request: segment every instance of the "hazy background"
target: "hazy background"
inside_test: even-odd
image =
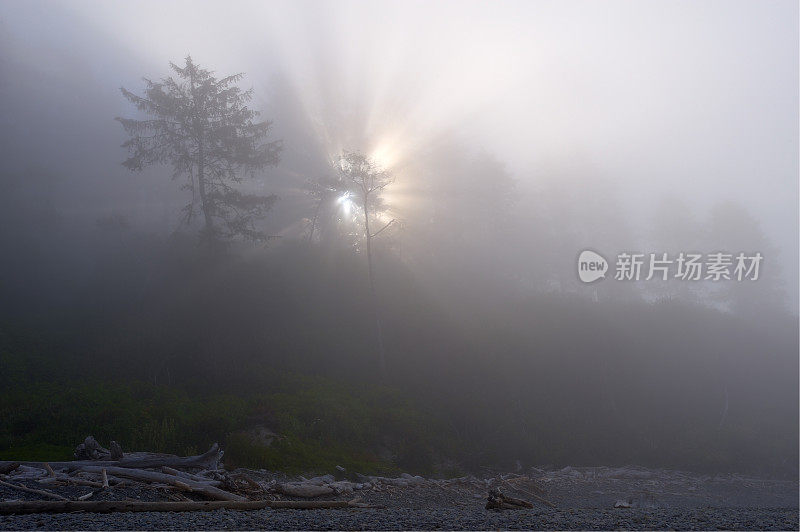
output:
[[[0,222],[3,335],[9,387],[35,375],[53,357],[71,368],[112,366],[118,379],[219,389],[270,388],[219,368],[237,359],[346,381],[372,381],[370,331],[358,328],[366,300],[358,275],[363,267],[358,234],[332,209],[315,246],[303,242],[314,207],[307,182],[331,174],[330,161],[344,149],[362,150],[392,171],[396,181],[386,190],[387,218],[400,221],[382,239],[378,277],[387,325],[387,350],[397,393],[425,389],[452,431],[452,441],[489,448],[485,434],[505,430],[507,447],[492,448],[496,462],[525,455],[530,462],[643,462],[797,473],[798,163],[798,7],[796,2],[77,2],[6,1],[0,4]],[[244,71],[243,87],[254,87],[253,107],[273,122],[272,137],[285,141],[281,164],[246,186],[281,196],[262,226],[280,238],[263,247],[236,247],[236,261],[205,272],[177,212],[186,199],[164,166],[133,174],[123,169],[125,135],[114,116],[138,116],[118,90],[142,91],[142,76],[159,80],[187,55],[220,75]],[[759,251],[765,256],[758,283],[603,282],[589,287],[578,284],[574,258],[588,247],[613,260],[618,252]],[[471,404],[437,389],[436,382],[461,390],[484,390],[486,404]],[[65,440],[57,435],[34,436],[22,426],[4,443]],[[599,398],[609,407],[600,417],[587,408]],[[204,317],[194,320],[198,300],[207,305]],[[493,414],[488,404],[500,404],[507,417]]]

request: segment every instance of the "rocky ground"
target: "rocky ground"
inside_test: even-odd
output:
[[[0,529],[94,530],[99,529],[291,529],[317,530],[348,529],[563,529],[798,530],[798,481],[756,479],[737,475],[708,476],[679,471],[599,467],[550,470],[531,469],[522,473],[443,480],[434,480],[406,475],[397,479],[362,477],[332,484],[323,476],[317,483],[334,486],[338,494],[321,497],[325,499],[360,497],[363,502],[383,507],[366,509],[278,510],[158,513],[72,514],[0,516]],[[498,487],[509,495],[534,502],[533,509],[494,511],[484,509],[488,489]],[[166,492],[135,487],[120,487],[96,493],[91,499],[167,500]],[[293,497],[277,495],[270,488],[290,480],[262,471],[247,474],[269,490],[270,497],[288,499]],[[46,488],[71,498],[89,493],[91,488],[76,486]],[[41,497],[0,486],[0,498],[29,500]],[[549,507],[538,501],[537,496],[552,502],[557,508]],[[34,481],[25,481],[27,487],[42,488]]]

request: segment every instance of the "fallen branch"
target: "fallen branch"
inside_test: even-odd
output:
[[[187,491],[202,494],[210,498],[223,501],[243,501],[247,499],[235,494],[218,488],[212,485],[211,481],[207,482],[198,482],[190,479],[152,471],[112,466],[103,468],[98,466],[84,466],[77,469],[79,470],[94,473],[100,473],[104,469],[111,475],[128,478],[135,480],[150,482],[158,482],[178,487]]]
[[[10,483],[0,480],[0,485],[1,485],[25,492],[39,495],[60,500],[65,501],[67,500],[66,497],[50,492],[43,490],[39,490],[20,485]]]
[[[91,487],[94,488],[101,488],[103,487],[102,483],[85,479],[72,477],[61,474],[54,478],[48,477],[36,481],[41,484],[54,484],[58,485],[60,483],[71,484]]]
[[[200,501],[158,502],[136,501],[18,501],[0,502],[0,515],[46,513],[66,513],[79,511],[99,513],[118,512],[165,512],[210,511],[219,509],[238,510],[258,510],[267,508],[282,509],[364,508],[363,504],[352,501],[340,501]]]

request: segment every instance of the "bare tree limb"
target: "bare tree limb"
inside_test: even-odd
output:
[[[67,498],[57,494],[47,491],[43,490],[39,490],[20,485],[10,483],[0,480],[0,485],[1,485],[21,491],[25,492],[39,495],[60,500],[67,501]]]
[[[377,236],[391,225],[397,220],[393,219],[392,220],[387,223],[387,224],[378,231],[370,236],[372,237],[370,238],[374,238]]]

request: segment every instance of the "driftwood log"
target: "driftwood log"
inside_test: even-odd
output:
[[[533,508],[533,504],[527,501],[508,496],[502,493],[499,489],[496,488],[489,491],[489,495],[487,499],[486,509],[502,510],[505,509],[514,509]]]
[[[142,468],[151,468],[162,467],[181,468],[192,467],[215,470],[219,468],[219,463],[223,456],[223,451],[220,450],[218,444],[214,443],[208,451],[200,455],[185,457],[181,457],[172,455],[136,457],[131,456],[115,462],[106,462],[106,464],[119,467]]]
[[[111,456],[111,451],[103,447],[97,442],[93,436],[88,436],[83,442],[77,446],[74,452],[74,456],[76,460],[94,460],[107,459]]]
[[[223,501],[245,501],[246,498],[216,487],[211,480],[200,482],[192,479],[153,471],[113,466],[106,467],[94,466],[83,466],[75,469],[81,471],[102,474],[103,470],[112,475],[141,481],[161,483],[174,486],[186,491],[201,494],[213,499]]]
[[[156,502],[134,501],[18,501],[0,502],[0,515],[17,514],[56,513],[66,513],[80,511],[97,513],[120,512],[164,512],[209,511],[220,509],[239,510],[258,510],[267,508],[280,509],[312,509],[335,508],[362,508],[370,506],[359,503],[355,500],[345,501],[204,501]]]
[[[116,461],[123,459],[123,451],[120,445],[115,441],[110,441],[110,452],[109,459]]]
[[[46,462],[54,469],[78,469],[84,466],[100,466],[104,467],[111,466],[126,468],[138,468],[136,469],[163,467],[179,468],[194,467],[202,469],[217,469],[223,454],[216,442],[207,452],[200,455],[185,457],[170,455],[155,455],[148,453],[142,457],[129,455],[120,460],[79,460],[64,462]],[[16,463],[15,468],[22,465],[46,469],[45,462],[34,462],[20,461],[14,462],[0,461],[0,472]]]
[[[218,487],[223,485],[222,481],[206,478],[199,475],[177,470],[167,466],[161,468],[163,473],[199,482],[203,482],[208,484],[214,486]]]
[[[317,485],[306,482],[297,482],[295,483],[286,483],[278,485],[275,489],[280,493],[289,496],[308,498],[335,494],[334,489],[329,486],[323,485]]]
[[[546,505],[552,508],[556,508],[556,505],[550,501],[546,499],[540,495],[513,485],[509,482],[507,480],[503,480],[503,482],[513,489],[523,493],[533,498],[541,503]],[[538,490],[538,487],[534,488]]]

